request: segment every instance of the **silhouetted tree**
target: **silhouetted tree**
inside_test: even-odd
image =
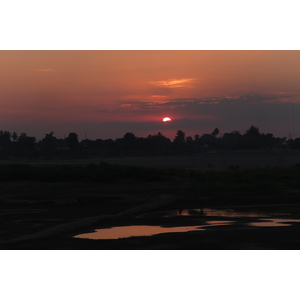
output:
[[[243,136],[243,140],[244,148],[249,149],[260,149],[261,147],[261,135],[259,131],[259,128],[252,125],[245,133]]]
[[[181,130],[177,130],[175,137],[173,141],[173,145],[175,150],[181,153],[183,153],[186,147],[186,143],[185,132],[184,132]]]
[[[177,130],[175,138],[174,137],[174,142],[177,143],[184,143],[185,141],[185,133],[181,130]]]
[[[183,150],[185,146],[185,133],[181,130],[177,130],[176,136],[175,137],[173,141],[173,143],[175,147],[175,149],[179,150]]]
[[[191,136],[187,136],[189,137],[186,137],[186,142],[185,140],[186,147],[186,151],[188,152],[185,152],[189,155],[192,155],[195,151],[195,143],[192,137]]]
[[[135,141],[136,140],[136,136],[131,132],[127,132],[124,136],[125,137],[123,137],[125,141],[131,143]]]
[[[141,156],[141,155],[145,156],[150,154],[151,150],[150,142],[148,138],[137,138],[136,141],[136,151],[138,152],[137,155]]]
[[[137,139],[135,135],[131,132],[127,132],[124,136],[123,138],[116,139],[115,143],[117,152],[120,155],[132,155],[136,153],[136,141]]]
[[[24,152],[30,152],[34,151],[34,147],[36,139],[35,137],[30,137],[25,133],[21,133],[21,134],[18,139],[17,146],[18,144],[18,150]]]
[[[300,148],[300,138],[296,138],[296,140],[295,138],[292,147],[293,145],[293,149],[295,149],[299,150]]]
[[[18,137],[17,133],[15,132],[13,132],[12,135],[13,141],[16,141]]]
[[[73,150],[77,147],[79,143],[78,139],[78,135],[75,133],[69,133],[69,136],[67,138],[68,145],[71,150]]]
[[[50,151],[54,151],[56,146],[56,138],[53,136],[54,132],[52,132],[50,133],[45,135],[45,137],[42,141],[42,146],[43,150],[47,152]]]
[[[217,128],[215,128],[213,132],[210,134],[215,137],[219,134],[219,129]]]
[[[209,134],[203,134],[198,141],[198,143],[202,146],[200,147],[212,148],[216,148],[218,144],[218,140],[215,135]]]
[[[261,137],[261,143],[262,147],[266,148],[270,148],[269,149],[273,147],[276,147],[277,142],[276,138],[274,138],[273,134],[269,133],[265,134],[262,134]]]
[[[107,139],[103,141],[102,146],[103,151],[104,149],[105,155],[110,155],[114,153],[115,147],[114,141],[111,139]]]
[[[128,132],[124,135],[123,140],[123,146],[126,153],[127,154],[132,154],[136,152],[136,141],[137,139],[135,135],[131,132]]]
[[[0,147],[3,147],[1,148],[7,151],[10,149],[11,139],[10,141],[11,135],[12,134],[8,131],[2,131],[1,129],[0,134]]]
[[[148,135],[147,139],[149,142],[149,146],[152,150],[152,153],[156,155],[168,154],[170,150],[171,146],[171,142],[170,139],[166,138],[161,132],[159,132],[155,135]]]
[[[222,148],[227,149],[241,149],[243,145],[242,144],[242,135],[238,132],[240,131],[233,131],[230,133],[225,133],[222,138],[221,143]]]
[[[215,128],[211,134],[195,135],[194,139],[190,136],[186,137],[185,133],[181,130],[177,130],[173,143],[160,132],[154,135],[150,135],[146,138],[141,138],[137,137],[131,132],[127,132],[124,136],[113,141],[112,139],[102,140],[101,139],[93,140],[86,139],[79,142],[77,133],[70,133],[68,137],[63,139],[57,139],[52,132],[46,134],[44,138],[37,143],[35,137],[30,137],[25,133],[21,133],[19,137],[14,131],[12,135],[9,131],[0,130],[0,155],[2,160],[13,154],[23,157],[33,158],[38,157],[40,149],[44,151],[46,155],[55,155],[58,157],[69,157],[78,158],[91,157],[94,155],[104,156],[121,155],[166,155],[174,153],[190,155],[197,151],[201,151],[212,148],[217,149],[270,149],[274,147],[281,147],[284,139],[280,138],[276,138],[270,133],[264,134],[259,132],[259,128],[252,125],[242,136],[237,130],[230,133],[224,133],[221,137],[217,137],[219,134],[219,129]],[[290,138],[287,142],[289,148],[294,149],[300,149],[300,137],[294,140]],[[70,152],[69,149],[77,151]]]
[[[248,130],[247,129],[245,135],[251,136],[255,136],[256,137],[260,135],[259,128],[252,125]]]

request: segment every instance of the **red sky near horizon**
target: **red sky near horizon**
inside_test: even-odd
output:
[[[140,136],[161,132],[170,138],[174,138],[177,128],[185,131],[187,135],[210,133],[218,126],[221,133],[237,130],[242,133],[252,125],[258,126],[262,132],[282,137],[294,132],[296,138],[300,133],[298,129],[300,109],[300,51],[177,51],[173,50],[145,51],[73,51],[0,51],[0,130],[24,132],[40,139],[53,130],[56,137],[62,137],[70,132],[77,132],[81,140],[86,133],[90,139],[122,137],[128,131]],[[161,122],[165,116],[172,118],[172,122]],[[291,124],[294,110],[294,128]]]

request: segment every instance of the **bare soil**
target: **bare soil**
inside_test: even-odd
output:
[[[278,209],[288,204],[300,205],[299,190],[275,190],[268,193],[257,190],[252,193],[244,190],[212,190],[206,191],[191,189],[189,182],[176,178],[171,178],[167,181],[141,182],[126,179],[116,183],[106,184],[83,182],[49,183],[26,181],[0,182],[0,249],[115,249],[226,249],[300,249],[300,239],[299,235],[300,223],[295,223],[287,227],[252,227],[248,225],[250,219],[240,218],[232,219],[237,223],[220,227],[211,227],[204,231],[194,231],[183,233],[168,233],[145,237],[136,237],[114,240],[93,240],[72,238],[77,234],[91,231],[98,228],[127,225],[149,225],[172,226],[201,225],[210,220],[218,220],[218,218],[204,217],[181,217],[164,219],[160,218],[136,218],[141,212],[188,208],[193,207],[198,209],[201,204],[205,207],[224,207],[256,205],[278,205]],[[98,160],[68,161],[69,164],[88,164],[92,162],[104,162],[127,165],[136,165],[208,170],[229,169],[243,169],[270,166],[294,166],[300,162],[300,155],[296,153],[250,153],[225,154],[210,153],[189,157],[109,158]],[[61,164],[61,161],[53,161],[48,164]],[[294,217],[300,219],[300,215],[296,211]],[[30,164],[46,164],[41,161]],[[161,202],[164,198],[172,201]],[[85,224],[83,220],[90,220]],[[254,217],[253,222],[257,221]]]

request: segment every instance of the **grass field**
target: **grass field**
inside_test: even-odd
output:
[[[227,169],[231,167],[237,167],[241,169],[251,169],[261,167],[293,166],[300,163],[300,151],[278,150],[262,150],[260,151],[213,151],[205,153],[198,153],[191,156],[163,156],[141,157],[92,157],[88,159],[68,159],[66,160],[62,159],[58,160],[56,159],[16,160],[4,160],[0,161],[1,164],[17,163],[35,165],[68,165],[72,164],[81,165],[85,165],[91,163],[100,163],[105,162],[109,164],[155,167],[162,168],[167,168],[171,167],[178,168],[184,168],[200,170],[207,169],[215,169],[213,170]]]

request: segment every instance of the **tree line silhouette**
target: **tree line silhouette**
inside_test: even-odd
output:
[[[159,132],[146,138],[137,137],[131,132],[127,132],[122,138],[102,140],[104,139],[91,140],[87,138],[79,142],[77,133],[72,132],[65,138],[56,138],[53,132],[46,134],[44,138],[38,141],[34,136],[28,136],[25,132],[19,135],[15,132],[4,131],[0,130],[0,159],[7,159],[12,157],[33,159],[38,158],[83,158],[99,156],[148,156],[171,155],[192,155],[196,153],[218,150],[265,150],[287,148],[294,150],[300,150],[300,138],[290,139],[275,137],[270,133],[264,134],[260,132],[258,127],[252,126],[242,134],[238,131],[234,131],[220,135],[219,129],[215,128],[210,134],[196,135],[194,137],[186,136],[185,132],[181,130],[177,130],[175,137],[172,141]]]

